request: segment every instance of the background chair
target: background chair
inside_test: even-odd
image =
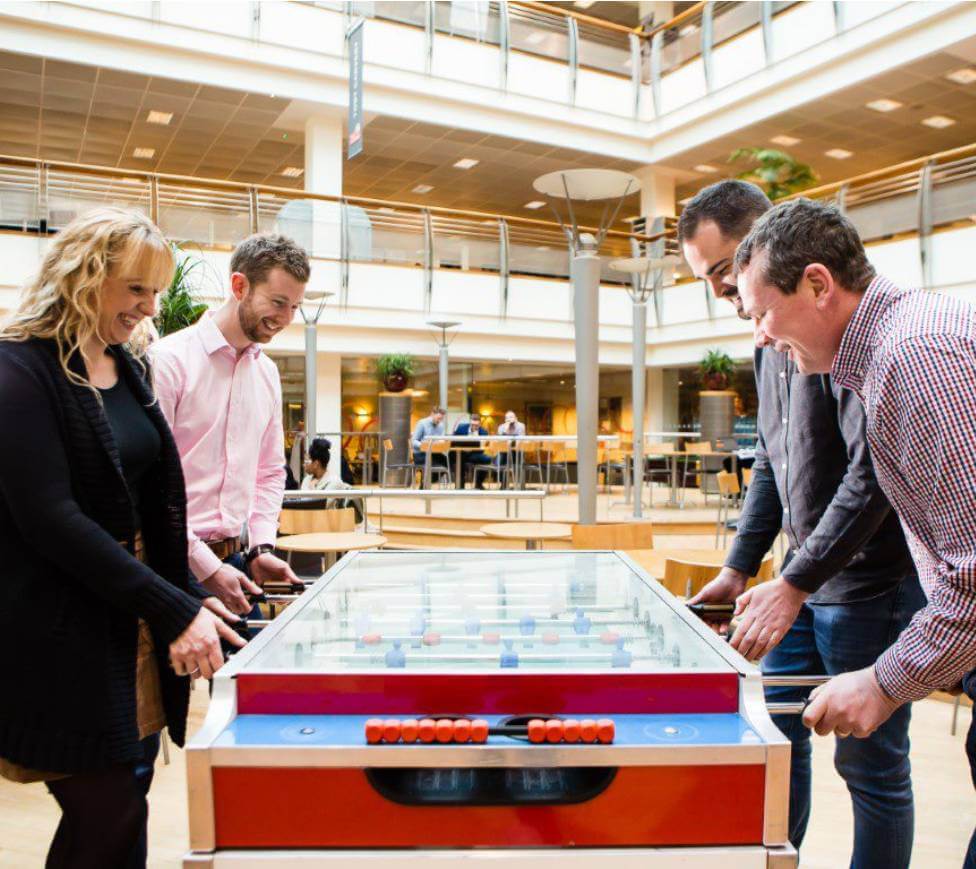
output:
[[[719,540],[721,535],[722,546],[724,547],[728,536],[731,511],[738,506],[741,490],[737,477],[733,472],[719,471],[716,476],[719,493],[719,503],[716,527],[715,547],[719,548]]]
[[[712,444],[706,440],[699,442],[690,442],[685,444],[683,469],[681,483],[681,493],[680,502],[683,507],[689,474],[696,478],[700,478],[698,484],[704,495],[703,478],[706,472],[704,459],[704,455],[712,452]]]
[[[548,442],[543,448],[546,454],[546,465],[547,471],[546,476],[547,488],[558,481],[562,490],[569,487],[570,481],[566,446]],[[563,479],[556,480],[557,475]]]
[[[515,484],[515,471],[511,459],[503,464],[498,464],[498,456],[509,452],[506,443],[493,441],[488,443],[485,451],[491,460],[491,464],[474,465],[472,479],[473,485],[477,486],[479,479],[479,475],[484,476],[493,475],[500,486],[503,479],[507,479],[509,487],[514,488]]]
[[[572,531],[572,544],[574,549],[594,550],[624,550],[653,548],[653,535],[651,522],[635,522],[631,523],[600,524],[596,525],[574,525]]]
[[[356,517],[354,508],[322,508],[314,510],[298,510],[286,507],[281,510],[279,522],[279,531],[282,536],[309,533],[355,531]]]
[[[390,453],[393,449],[393,440],[385,437],[382,441],[383,456],[382,467],[382,478],[381,485],[386,488],[389,472],[395,472],[401,474],[402,486],[412,489],[416,480],[416,468],[412,461],[404,463],[389,463]],[[408,443],[408,455],[412,455],[412,445]]]
[[[527,487],[529,473],[536,474],[538,483],[544,487],[547,485],[541,462],[541,452],[537,443],[519,441],[516,446],[516,453],[518,460],[518,487],[523,489]]]
[[[676,559],[666,558],[664,576],[662,583],[671,593],[688,598],[696,594],[721,571],[722,566],[717,564],[707,564]],[[751,578],[747,584],[748,588],[772,578],[773,562],[771,556],[766,555],[755,578]]]
[[[443,487],[445,476],[447,486],[451,486],[453,479],[450,460],[450,443],[446,441],[428,441],[421,442],[421,452],[432,454],[428,473],[426,457],[423,469],[425,473],[424,487],[429,489],[435,476]],[[446,463],[442,465],[433,462],[433,455],[443,455]]]

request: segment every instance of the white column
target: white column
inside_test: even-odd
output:
[[[328,353],[318,352],[317,357],[316,430],[320,432],[333,432],[342,430],[341,364],[341,355],[337,353]]]
[[[319,194],[338,196],[342,195],[342,180],[344,153],[343,129],[341,115],[329,116],[315,116],[308,119],[305,126],[305,147],[304,184],[305,190]],[[314,256],[321,258],[338,259],[341,248],[341,216],[338,204],[326,202],[313,202],[309,216],[312,223],[310,230],[306,230],[306,245]]]
[[[338,432],[343,430],[341,408],[342,404],[341,391],[341,355],[333,353],[319,353],[317,357],[316,374],[316,400],[315,404],[316,432]],[[341,475],[341,436],[331,436],[332,449],[327,474],[330,478],[338,479]]]
[[[646,370],[646,398],[645,402],[646,412],[646,431],[665,431],[664,418],[664,381],[662,368],[651,367]]]
[[[655,166],[647,166],[632,172],[641,181],[641,214],[650,220],[654,217],[663,216],[675,216],[675,177],[667,171]]]

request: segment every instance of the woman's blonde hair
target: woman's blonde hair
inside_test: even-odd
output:
[[[68,368],[69,358],[92,338],[98,337],[98,319],[101,308],[101,291],[107,277],[138,264],[152,287],[169,287],[175,266],[171,248],[160,230],[144,214],[112,207],[106,207],[87,212],[73,220],[54,237],[36,277],[24,288],[19,305],[0,327],[0,339],[22,341],[32,338],[55,339],[61,365],[70,381],[90,387],[91,383]]]

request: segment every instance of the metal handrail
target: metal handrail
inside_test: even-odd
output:
[[[418,213],[427,212],[445,217],[486,221],[503,219],[512,224],[558,232],[562,237],[561,225],[556,222],[522,216],[421,205],[393,200],[384,200],[365,197],[325,194],[299,189],[199,177],[49,160],[13,155],[0,154],[0,172],[5,168],[4,163],[73,171],[83,174],[112,177],[120,181],[129,178],[137,178],[147,183],[152,179],[187,185],[180,189],[213,187],[237,191],[245,195],[253,189],[262,194],[280,195],[288,200],[313,200],[380,208],[389,208]],[[606,235],[625,239],[633,237],[643,241],[653,241],[657,237],[611,229]],[[598,227],[580,225],[580,230],[595,233],[599,231]]]

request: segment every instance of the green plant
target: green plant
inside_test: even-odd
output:
[[[379,379],[384,382],[394,376],[411,377],[414,372],[414,358],[408,354],[395,353],[378,357],[376,361],[376,369]]]
[[[706,351],[699,367],[702,381],[706,389],[717,390],[726,389],[735,373],[735,363],[729,355],[716,349]]]
[[[161,337],[180,330],[195,323],[207,309],[207,304],[199,300],[191,276],[204,265],[203,261],[189,256],[176,245],[171,244],[176,264],[176,268],[171,284],[160,300],[160,307],[155,320],[156,325]]]
[[[755,164],[752,168],[738,174],[737,178],[755,183],[762,188],[770,199],[774,200],[810,187],[817,181],[818,177],[814,170],[809,165],[800,162],[786,152],[774,149],[751,147],[735,149],[730,156],[728,162],[733,163],[746,159]]]

